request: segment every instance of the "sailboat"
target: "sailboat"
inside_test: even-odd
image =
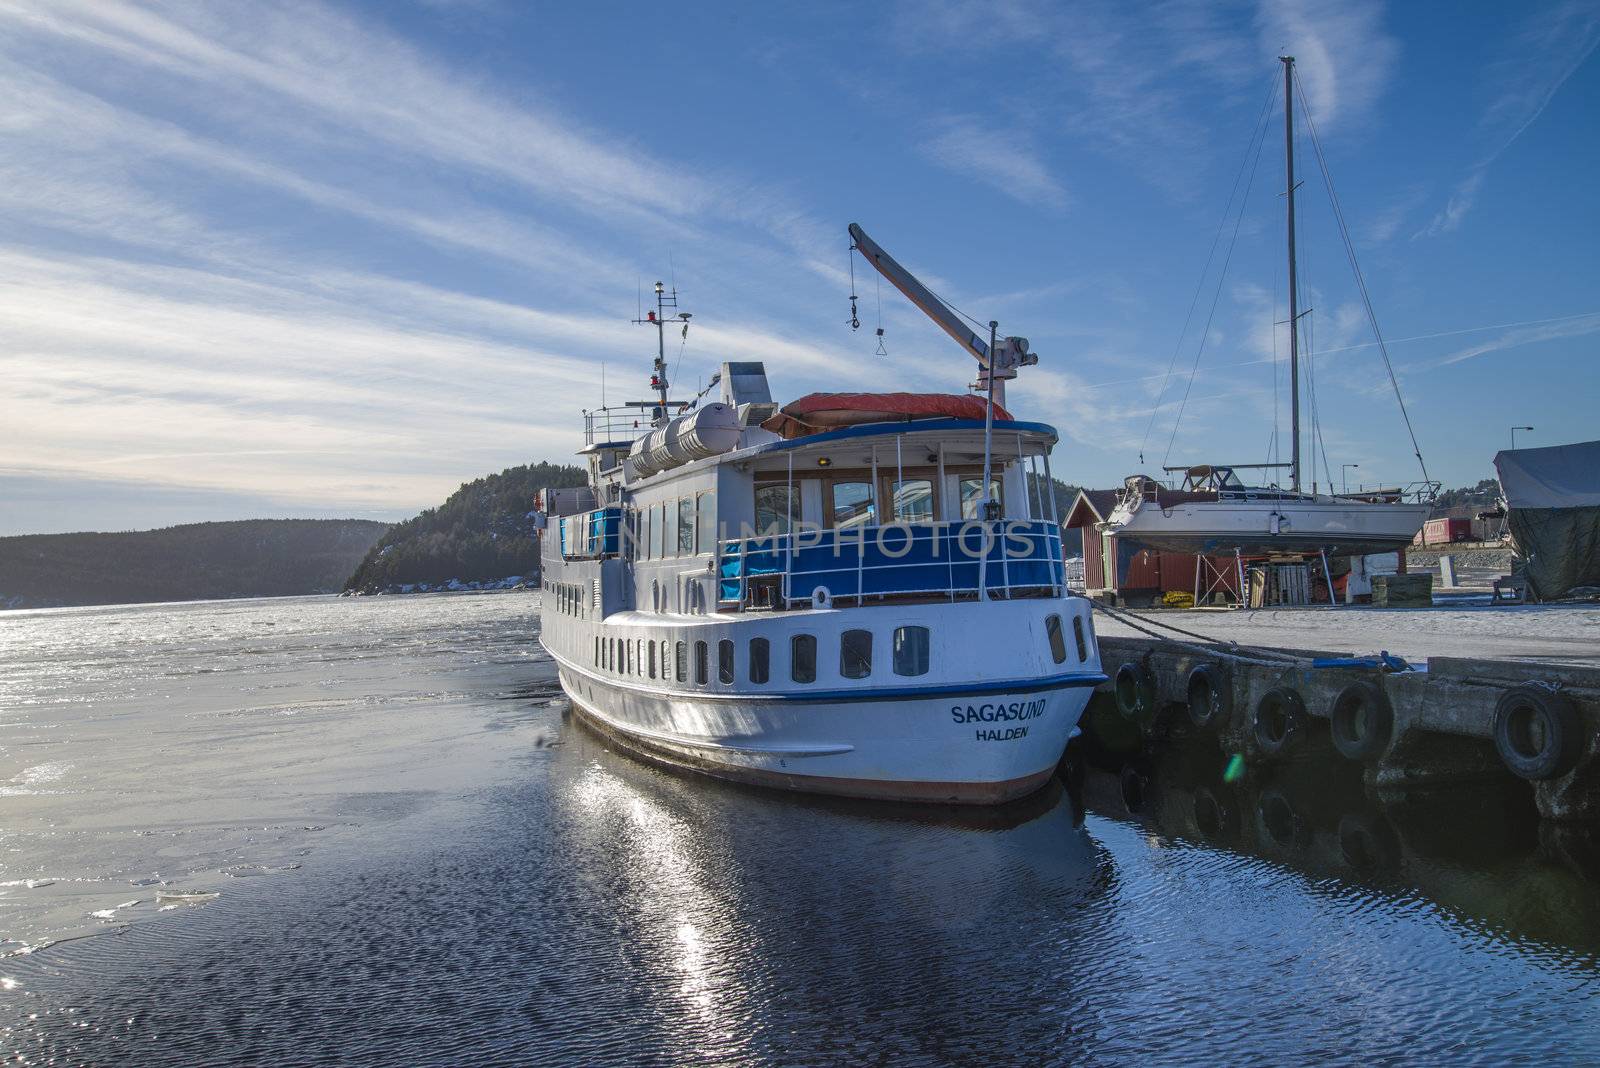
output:
[[[1289,348],[1292,450],[1288,464],[1194,464],[1162,468],[1169,477],[1182,478],[1174,489],[1142,474],[1128,477],[1104,526],[1106,532],[1152,549],[1210,555],[1219,553],[1260,554],[1291,553],[1337,556],[1390,552],[1409,545],[1428,517],[1437,488],[1423,469],[1423,482],[1411,491],[1396,488],[1350,493],[1317,492],[1314,479],[1310,493],[1302,488],[1299,317],[1295,239],[1294,114],[1294,57],[1284,55],[1285,153],[1288,252]],[[1288,467],[1290,485],[1248,486],[1239,472],[1277,469]]]

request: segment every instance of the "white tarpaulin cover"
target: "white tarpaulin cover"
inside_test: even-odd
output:
[[[1559,446],[1501,451],[1495,456],[1494,462],[1508,506],[1512,508],[1564,508],[1600,506],[1600,440]]]

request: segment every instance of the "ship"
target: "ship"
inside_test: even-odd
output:
[[[1018,420],[1004,406],[1005,383],[1037,360],[1024,337],[981,336],[853,224],[852,248],[979,361],[978,380],[964,393],[817,393],[776,405],[763,361],[724,362],[703,395],[685,402],[670,399],[664,332],[689,328],[674,289],[655,284],[655,309],[637,319],[657,331],[651,398],[584,412],[588,487],[545,492],[538,511],[543,579],[539,641],[556,665],[575,717],[635,757],[724,780],[800,792],[939,804],[997,805],[1027,796],[1051,780],[1094,688],[1104,681],[1088,600],[1067,589],[1049,458],[1059,436],[1048,424]]]

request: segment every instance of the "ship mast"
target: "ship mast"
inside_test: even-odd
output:
[[[1295,203],[1293,101],[1293,56],[1279,56],[1284,68],[1284,93],[1287,229],[1290,376],[1291,380],[1291,489],[1297,493],[1301,491],[1301,459],[1300,400],[1298,356],[1298,303],[1295,234]]]
[[[658,281],[653,285],[658,309],[647,313],[645,318],[633,320],[636,324],[656,326],[658,334],[658,353],[654,363],[650,386],[657,392],[657,401],[652,407],[652,426],[661,426],[668,420],[670,404],[668,398],[670,385],[668,379],[664,345],[665,310],[678,307],[675,285],[669,295],[663,282]],[[674,318],[681,320],[685,334],[691,314],[686,312],[678,312]],[[641,402],[629,402],[631,406],[637,406]]]

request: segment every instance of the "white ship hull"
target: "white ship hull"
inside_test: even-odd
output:
[[[731,621],[631,613],[595,624],[599,633],[638,643],[708,640],[711,650],[726,636],[744,650],[751,637],[767,637],[774,652],[769,687],[722,685],[694,688],[600,670],[580,658],[589,637],[576,635],[578,656],[544,643],[560,665],[561,682],[581,720],[637,756],[724,779],[777,788],[867,798],[965,804],[998,804],[1027,795],[1045,784],[1057,766],[1101,674],[1085,601],[1078,597],[1000,602],[810,611]],[[893,626],[928,625],[936,641],[929,673],[916,678],[899,678],[881,661],[868,681],[828,678],[843,630],[875,627],[875,645],[887,660]],[[795,632],[817,636],[819,679],[805,687],[792,684],[782,652]],[[1064,618],[1067,661],[1054,664],[1043,629],[1050,614]],[[1087,657],[1078,658],[1071,627],[1075,615],[1084,629]]]
[[[1410,544],[1429,514],[1429,504],[1375,503],[1320,497],[1313,499],[1230,499],[1177,503],[1164,507],[1158,501],[1144,500],[1131,509],[1120,504],[1107,519],[1107,532],[1150,548],[1165,551],[1208,554],[1230,553],[1236,548],[1247,554],[1326,551],[1331,555],[1361,555],[1396,551]]]

